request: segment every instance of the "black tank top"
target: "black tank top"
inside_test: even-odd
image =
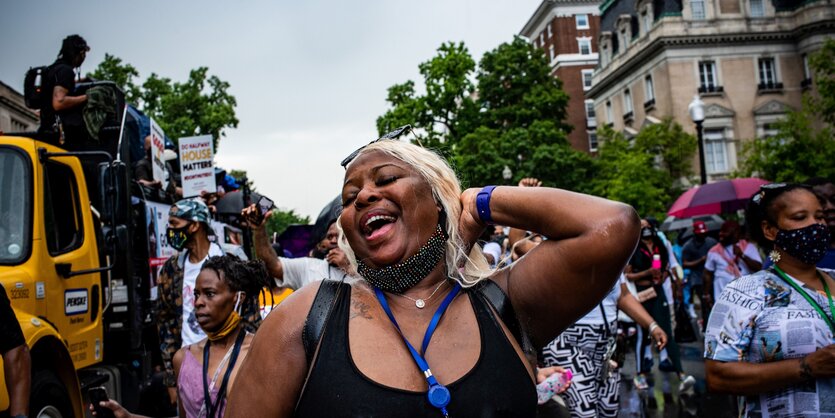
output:
[[[333,310],[321,341],[321,346],[295,412],[295,417],[370,417],[437,418],[442,417],[441,412],[429,404],[425,392],[413,392],[382,385],[361,374],[351,357],[348,339],[348,326],[350,310],[350,289],[347,296],[339,298]],[[481,342],[480,356],[473,369],[456,381],[447,386],[451,393],[451,402],[447,408],[451,418],[468,417],[534,417],[536,413],[536,389],[527,370],[485,301],[473,291],[466,291],[475,313],[480,332]]]

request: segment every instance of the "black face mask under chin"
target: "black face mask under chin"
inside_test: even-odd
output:
[[[358,259],[358,273],[373,286],[388,292],[400,294],[413,287],[429,274],[444,257],[446,252],[446,244],[448,237],[439,222],[434,233],[424,245],[416,253],[400,263],[378,269],[371,268],[362,261]]]

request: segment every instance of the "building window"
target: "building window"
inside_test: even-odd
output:
[[[594,152],[598,150],[598,139],[595,131],[590,131],[588,132],[589,144],[589,150],[590,152]]]
[[[646,98],[649,102],[649,100],[653,100],[655,99],[654,92],[654,87],[652,77],[651,75],[647,75],[644,80],[645,82],[645,92]]]
[[[633,113],[633,109],[632,98],[630,90],[626,89],[623,94],[624,114],[624,119],[628,119],[632,117]]]
[[[706,17],[704,0],[691,0],[690,5],[691,3],[691,15],[693,20],[704,20]]]
[[[648,10],[644,10],[644,11],[641,15],[642,24],[644,32],[644,33],[648,33],[650,30],[652,26],[652,17],[649,12]]]
[[[803,69],[803,73],[804,77],[801,83],[801,87],[804,88],[811,86],[812,82],[812,76],[808,61],[808,57],[807,53],[802,55]]]
[[[623,51],[625,52],[629,45],[630,39],[630,38],[627,34],[627,33],[626,29],[621,29],[619,33],[620,33],[620,39],[621,43],[623,46]]]
[[[719,86],[716,69],[716,65],[714,61],[701,61],[699,64],[699,78],[700,82],[699,93],[710,93],[723,91],[722,87]]]
[[[539,42],[540,46],[544,46],[544,33],[540,33],[539,38]]]
[[[728,173],[728,169],[727,154],[726,149],[727,145],[724,136],[724,129],[720,128],[716,129],[704,129],[705,160],[706,170],[708,174]]]
[[[591,39],[589,38],[578,38],[578,42],[579,50],[581,55],[589,55],[592,53],[591,48]]]
[[[551,23],[550,23],[546,26],[547,36],[550,39],[552,36],[552,32]]]
[[[552,60],[552,62],[555,58],[555,51],[554,46],[553,44],[549,46],[549,52],[550,60]]]
[[[606,108],[606,112],[607,122],[612,125],[614,121],[612,107],[611,101],[607,101],[605,106]]]
[[[588,69],[590,70],[582,70],[581,74],[582,76],[583,87],[584,91],[585,91],[589,90],[592,86],[592,80],[593,70]]]
[[[769,90],[782,89],[782,83],[779,83],[777,77],[776,66],[774,58],[759,58],[758,65],[759,82],[758,89],[761,90]]]
[[[759,126],[759,137],[764,139],[765,138],[775,137],[779,133],[779,129],[777,124],[773,122],[768,123],[764,123]]]
[[[765,6],[763,0],[750,0],[750,13],[751,17],[761,17],[765,16]]]
[[[586,100],[585,103],[586,114],[588,119],[595,119],[596,117],[595,109],[593,100]]]
[[[586,14],[577,14],[579,15],[575,15],[576,23],[576,28],[579,29],[589,29],[589,24],[588,15]]]

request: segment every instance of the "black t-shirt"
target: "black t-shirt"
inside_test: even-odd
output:
[[[8,351],[24,344],[25,340],[22,331],[10,304],[10,301],[3,286],[0,284],[0,354],[5,355]]]
[[[75,87],[75,72],[72,66],[63,61],[59,60],[52,64],[44,77],[42,82],[43,92],[45,100],[41,110],[41,129],[44,131],[54,131],[53,127],[56,113],[61,119],[64,126],[77,127],[83,126],[83,121],[82,112],[83,106],[78,106],[58,112],[53,109],[52,102],[53,91],[56,86],[60,86],[64,88],[68,91],[67,95],[73,95]]]
[[[710,237],[705,237],[701,244],[694,238],[689,239],[682,249],[682,259],[686,262],[692,262],[704,256],[706,256],[709,251],[717,242],[716,240]],[[700,285],[704,282],[702,278],[704,267],[704,263],[696,267],[689,267],[690,273],[689,278],[691,285]]]

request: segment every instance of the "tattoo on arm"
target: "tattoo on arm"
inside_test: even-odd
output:
[[[353,319],[359,317],[366,319],[373,319],[369,312],[371,308],[369,305],[361,301],[352,301],[351,304],[352,307],[349,319]]]

